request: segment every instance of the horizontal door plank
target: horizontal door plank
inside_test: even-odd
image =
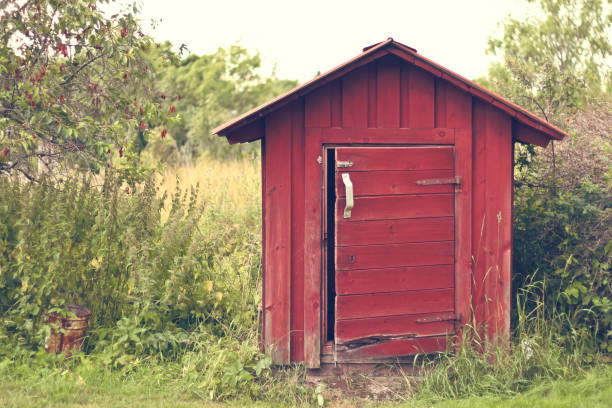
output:
[[[429,313],[356,319],[342,320],[336,321],[335,334],[335,340],[336,344],[346,344],[364,342],[375,340],[378,337],[392,337],[403,336],[407,337],[414,336],[418,337],[438,335],[445,335],[454,333],[454,322],[451,320],[420,323],[416,321],[423,319],[440,318],[447,318],[451,312],[447,312]]]
[[[454,305],[453,288],[416,291],[391,292],[370,294],[354,295],[342,295],[336,296],[336,320],[346,319],[372,317],[439,312],[453,310]]]
[[[386,268],[409,266],[432,265],[445,265],[454,263],[454,241],[444,241],[440,242],[411,243],[380,245],[338,247],[336,250],[337,254],[336,259],[336,270]]]
[[[428,354],[445,351],[447,346],[447,336],[432,336],[432,337],[397,339],[382,341],[376,343],[350,349],[340,349],[337,345],[335,356],[338,362],[360,361],[359,362],[373,361],[390,357],[405,356],[419,354]]]
[[[350,222],[339,222],[337,226],[336,245],[341,246],[359,245],[372,244],[372,245],[397,243],[439,241],[454,240],[454,217],[436,217],[434,218],[423,218],[380,220],[373,220]]]
[[[370,143],[404,145],[408,144],[415,145],[421,144],[434,145],[455,145],[455,129],[451,128],[389,128],[385,129],[381,128],[359,128],[347,123],[343,123],[343,128],[334,128],[326,127],[318,129],[315,131],[320,138],[322,143],[331,144],[364,143]],[[361,121],[367,121],[367,118],[360,118]]]
[[[454,211],[453,194],[448,194],[413,195],[393,196],[358,197],[354,199],[354,208],[353,206],[351,217],[346,219],[343,217],[345,205],[345,198],[341,197],[336,200],[336,217],[338,223],[345,222],[352,222],[360,220],[400,219],[405,218],[439,217],[452,216]]]
[[[430,170],[408,171],[352,171],[348,172],[353,185],[355,197],[366,196],[404,194],[453,193],[453,184],[447,184],[420,185],[416,182],[420,180],[443,179],[449,179],[453,177],[453,171],[449,169],[447,170]],[[342,173],[347,173],[342,169],[338,169],[336,176],[337,196],[344,197],[346,194],[342,178]]]
[[[340,147],[336,149],[336,161],[349,161],[353,163],[348,169],[353,171],[364,170],[368,171],[375,170],[412,170],[453,169],[453,148],[446,146],[436,146],[432,147],[354,147],[344,148]]]
[[[453,265],[438,265],[394,268],[378,269],[350,270],[342,270],[336,271],[335,279],[335,288],[338,295],[360,294],[414,290],[420,290],[446,288],[453,287],[454,283]]]

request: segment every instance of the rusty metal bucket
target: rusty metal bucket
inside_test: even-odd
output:
[[[73,305],[67,305],[65,309],[75,315],[75,317],[64,317],[57,313],[51,313],[47,314],[48,322],[52,325],[51,334],[48,343],[45,348],[49,353],[58,353],[62,352],[68,354],[72,351],[77,351],[81,349],[88,325],[88,321],[91,311],[87,308],[83,306]]]

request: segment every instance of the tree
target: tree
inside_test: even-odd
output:
[[[200,56],[190,55],[179,61],[160,68],[159,88],[167,95],[172,95],[177,107],[182,113],[183,120],[168,124],[168,137],[164,143],[158,138],[151,147],[161,156],[166,156],[166,161],[190,160],[204,152],[217,156],[241,155],[257,150],[257,145],[247,144],[229,149],[226,140],[210,134],[214,127],[296,86],[296,81],[278,79],[273,73],[270,77],[262,77],[258,71],[261,61],[260,56],[249,52],[241,46],[233,45],[228,50],[220,48],[213,54]],[[169,48],[167,44],[154,51],[153,55]],[[167,145],[172,142],[172,146]]]
[[[509,18],[503,22],[503,37],[489,40],[489,52],[503,56],[505,62],[492,65],[484,84],[567,130],[572,136],[560,143],[551,142],[546,150],[517,144],[515,162],[513,265],[513,291],[528,292],[534,297],[534,303],[521,306],[534,311],[544,302],[549,316],[554,316],[559,341],[571,346],[612,351],[612,287],[608,276],[612,262],[612,183],[611,127],[612,113],[612,78],[608,64],[612,52],[612,3],[599,0],[526,0],[539,6],[542,17],[523,21]],[[541,293],[532,289],[534,280],[542,283]]]
[[[151,127],[170,120],[175,108],[169,106],[151,87],[152,65],[145,58],[146,50],[152,46],[151,39],[143,35],[134,16],[137,11],[135,6],[108,17],[98,8],[110,0],[4,0],[0,4],[0,174],[17,172],[34,181],[40,171],[57,172],[69,165],[97,171],[102,165],[119,160],[123,169],[132,175],[137,174],[137,155],[132,152],[138,128],[142,132],[148,132]]]
[[[489,53],[503,56],[504,62],[493,64],[489,71],[489,77],[485,84],[535,112],[552,122],[558,121],[557,115],[563,110],[574,110],[580,107],[589,96],[601,96],[610,85],[610,67],[606,65],[612,53],[612,13],[610,7],[612,3],[608,0],[607,5],[601,0],[526,0],[539,6],[542,17],[519,20],[510,17],[503,22],[503,34],[501,38],[493,38],[489,40]]]

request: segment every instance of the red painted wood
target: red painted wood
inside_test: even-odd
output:
[[[373,128],[377,127],[377,64],[370,64],[368,67],[368,127]]]
[[[486,164],[488,176],[486,182],[486,205],[485,212],[488,225],[485,237],[486,265],[488,273],[485,282],[487,334],[489,340],[495,342],[508,340],[510,319],[509,308],[510,302],[511,234],[511,191],[512,187],[511,182],[512,151],[511,118],[499,110],[488,105],[487,126],[487,147]]]
[[[377,269],[353,270],[340,270],[336,272],[336,293],[341,295],[416,290],[453,287],[454,283],[453,269],[453,265],[431,265],[429,266],[406,267]]]
[[[409,97],[410,93],[410,77],[411,65],[407,63],[402,63],[400,66],[400,128],[410,128],[409,118],[410,120],[410,101]]]
[[[472,125],[472,107],[471,96],[469,93],[462,91],[456,87],[451,85],[446,85],[446,102],[445,106],[446,114],[446,127],[470,129]]]
[[[265,133],[264,124],[264,120],[260,119],[249,124],[233,132],[229,135],[227,137],[229,144],[233,144],[247,142],[252,141],[258,139],[262,139]]]
[[[408,243],[381,245],[338,247],[336,250],[336,270],[379,268],[407,266],[429,265],[454,264],[453,254],[454,246],[454,241],[440,241],[442,242]]]
[[[383,59],[378,62],[377,77],[377,126],[380,128],[398,128],[400,125],[400,59],[392,58],[394,59]]]
[[[266,204],[267,200],[265,198],[267,189],[266,178],[267,171],[266,170],[266,147],[265,138],[261,138],[261,159],[262,183],[261,187],[262,205],[262,213],[261,211],[262,223],[261,227],[262,229],[262,302],[259,306],[263,309],[265,305],[267,280],[266,275],[266,262],[265,262],[267,250],[266,239],[266,225],[268,221],[266,217]],[[266,326],[266,313],[262,313],[261,328],[261,337],[259,347],[261,352],[265,354],[265,342],[267,337]]]
[[[535,115],[464,78],[415,53],[396,43],[390,42],[384,42],[381,46],[373,48],[342,65],[299,87],[281,97],[276,98],[268,103],[241,116],[215,129],[214,132],[224,135],[229,135],[240,127],[244,126],[260,117],[280,108],[285,104],[289,103],[321,86],[342,76],[353,70],[368,64],[382,57],[390,54],[397,55],[405,61],[421,68],[430,73],[435,77],[444,79],[459,89],[493,105],[519,121],[548,135],[553,139],[562,139],[566,134],[559,129],[547,123]]]
[[[477,326],[488,342],[507,341],[509,334],[509,325],[511,250],[511,190],[512,184],[511,170],[512,164],[511,119],[499,110],[483,103],[474,103],[474,126],[473,130],[474,158],[473,243],[475,256],[474,267],[474,308]]]
[[[454,141],[455,130],[446,128],[438,129],[386,129],[370,128],[366,129],[348,128],[323,128],[321,142],[328,144],[365,144],[369,143],[399,145],[452,145]]]
[[[345,170],[351,171],[394,170],[415,170],[438,169],[453,169],[453,152],[452,148],[444,146],[436,146],[434,147],[368,147],[360,148],[354,147],[337,149],[337,160],[346,161],[350,161],[354,164]],[[337,171],[343,171],[342,168]]]
[[[304,360],[304,282],[304,238],[305,218],[304,164],[305,139],[304,130],[304,104],[301,100],[291,104],[292,136],[292,193],[291,200],[292,212],[291,235],[292,248],[291,267],[291,335],[290,356],[292,362],[300,362]]]
[[[321,87],[306,95],[305,100],[305,125],[307,128],[312,127],[329,127],[331,124],[331,88],[330,83]]]
[[[351,72],[342,78],[342,126],[346,128],[367,128],[368,124],[368,68],[364,67]]]
[[[415,67],[411,67],[409,78],[409,118],[408,122],[410,128],[434,128],[434,101],[435,97],[434,88],[434,77],[426,71]]]
[[[446,193],[452,193],[454,188],[452,184],[424,185],[417,184],[417,181],[423,180],[442,179],[449,179],[455,177],[451,169],[445,170],[389,171],[382,170],[378,171],[358,171],[348,172],[354,187],[354,194],[357,196],[380,195],[405,194]],[[342,173],[345,173],[344,169],[337,169],[336,180],[336,185],[342,185]],[[345,192],[344,187],[338,190],[339,196],[344,196]]]
[[[472,248],[471,244],[472,224],[471,204],[472,200],[472,128],[459,130],[455,150],[455,174],[463,179],[461,185],[455,187],[455,283],[455,312],[461,319],[458,325],[458,340],[461,341],[461,325],[472,322],[471,316],[472,282]]]
[[[330,83],[330,97],[331,119],[331,127],[342,127],[342,82],[340,79]]]
[[[305,365],[310,368],[320,367],[321,341],[321,282],[322,266],[321,262],[322,240],[321,234],[322,198],[321,192],[322,168],[316,159],[323,154],[321,146],[321,133],[319,129],[306,129],[305,146],[305,221],[304,244],[304,357]]]
[[[358,197],[354,199],[354,206],[352,210],[351,218],[347,219],[342,218],[345,206],[345,198],[338,198],[336,202],[336,212],[339,222],[353,222],[361,220],[391,219],[453,216],[453,194],[429,194],[427,195],[378,196],[372,197]],[[344,189],[343,184],[340,188]]]
[[[265,231],[266,251],[264,255],[264,261],[266,265],[265,296],[264,300],[265,328],[266,336],[264,340],[265,349],[271,356],[274,363],[279,364],[287,364],[290,360],[290,323],[291,247],[291,160],[274,160],[278,157],[291,157],[292,148],[291,129],[291,117],[289,109],[284,109],[266,118],[266,189],[264,197],[266,201],[264,219],[267,223]]]
[[[397,339],[361,347],[356,349],[336,352],[336,357],[338,362],[351,361],[369,361],[388,357],[421,354],[429,354],[446,350],[447,344],[447,340],[446,336],[434,336],[412,339]]]
[[[366,243],[370,245],[411,242],[444,241],[454,239],[454,217],[435,217],[433,218],[422,218],[387,220],[379,220],[348,222],[339,222],[337,225],[337,235],[336,246],[342,246],[358,245]]]
[[[518,122],[513,122],[512,135],[513,139],[525,143],[529,144],[533,144],[542,147],[546,147],[551,140],[544,134],[535,130],[532,128]]]
[[[485,212],[486,182],[487,170],[486,166],[487,128],[487,104],[475,100],[473,109],[472,162],[473,179],[472,208],[472,252],[473,256],[472,269],[473,276],[472,299],[474,322],[479,333],[483,335],[483,326],[485,322],[485,301],[484,282],[486,274],[485,241],[487,226]]]
[[[440,317],[445,318],[450,312],[439,312],[437,313],[430,313],[406,315],[378,317],[358,319],[338,320],[336,323],[336,343],[341,344],[371,336],[381,335],[396,336],[413,334],[419,336],[445,335],[454,333],[454,323],[451,321],[443,321],[423,323],[416,323],[419,319]]]
[[[439,78],[435,78],[435,127],[446,127],[446,90],[449,85],[448,82],[443,80]]]
[[[452,287],[445,289],[439,289],[416,291],[391,292],[371,294],[336,296],[336,313],[337,319],[346,319],[425,313],[432,313],[446,311],[453,311],[454,306],[453,291]]]

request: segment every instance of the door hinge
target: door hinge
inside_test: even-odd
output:
[[[354,164],[353,162],[349,161],[337,161],[336,164],[338,168],[348,168],[353,166]]]
[[[421,185],[442,185],[446,184],[461,185],[461,177],[452,177],[454,178],[432,179],[428,179],[420,180],[416,181],[416,184]]]
[[[449,313],[450,314],[446,314],[439,316],[430,317],[418,319],[417,318],[416,322],[421,324],[426,323],[438,322],[449,321],[461,322],[461,314]]]

